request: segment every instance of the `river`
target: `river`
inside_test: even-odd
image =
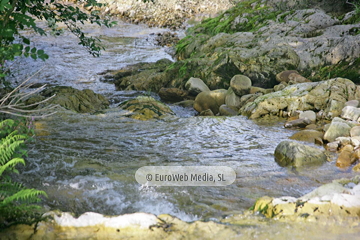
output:
[[[263,123],[256,123],[243,116],[227,117],[196,117],[194,110],[173,106],[169,106],[177,113],[177,117],[156,121],[138,121],[124,117],[118,109],[114,107],[116,103],[146,93],[131,91],[116,91],[113,84],[102,82],[99,74],[107,70],[115,70],[141,61],[153,62],[163,58],[173,59],[164,48],[154,45],[154,34],[165,30],[119,22],[116,27],[109,29],[100,27],[86,26],[85,30],[89,35],[99,35],[106,49],[98,59],[88,54],[86,50],[78,45],[75,37],[66,32],[60,36],[33,37],[36,47],[44,50],[51,56],[46,62],[29,59],[19,59],[13,70],[14,74],[13,80],[20,81],[43,67],[43,70],[32,79],[51,85],[66,85],[81,89],[89,88],[108,97],[113,106],[103,114],[94,115],[86,114],[77,114],[64,110],[50,117],[36,121],[37,137],[29,146],[27,164],[19,178],[28,187],[45,190],[50,197],[44,201],[45,208],[80,213],[91,211],[112,215],[137,212],[146,212],[155,214],[168,213],[185,221],[204,220],[214,220],[246,210],[253,205],[257,198],[267,195],[272,197],[287,196],[299,197],[322,185],[335,179],[355,176],[349,171],[339,170],[332,161],[319,167],[300,169],[282,168],[274,160],[273,152],[278,143],[292,135],[294,131],[283,128],[283,122]],[[227,166],[233,168],[237,175],[235,182],[231,185],[224,187],[152,187],[139,185],[134,178],[136,170],[143,166]]]

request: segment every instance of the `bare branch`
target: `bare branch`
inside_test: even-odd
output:
[[[38,108],[39,109],[28,109],[31,107],[38,106],[47,102],[57,95],[54,95],[43,100],[31,104],[25,105],[24,101],[33,95],[43,90],[46,85],[40,87],[29,91],[29,88],[35,84],[35,82],[30,83],[29,81],[44,68],[42,68],[35,73],[24,81],[13,90],[9,93],[4,96],[0,101],[0,113],[10,114],[16,116],[36,118],[42,117],[49,116],[57,112],[53,112],[39,115],[34,115],[35,113],[39,113],[47,111],[54,109],[58,105],[50,105]]]

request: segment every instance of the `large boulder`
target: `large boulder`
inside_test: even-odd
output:
[[[319,82],[310,82],[291,85],[283,89],[283,90],[267,94],[259,97],[252,102],[247,104],[243,107],[241,109],[242,114],[247,115],[251,118],[255,119],[269,114],[274,115],[279,115],[280,111],[294,112],[299,110],[301,111],[312,110],[316,112],[323,110],[326,118],[332,118],[340,115],[345,103],[347,101],[355,98],[356,90],[356,85],[351,80],[342,78],[336,78]]]
[[[327,161],[327,157],[322,150],[296,142],[290,141],[283,141],[279,143],[274,152],[275,160],[279,165],[284,167],[287,166],[299,167],[315,165],[320,165]]]
[[[128,112],[127,116],[132,117],[130,118],[141,120],[160,119],[167,116],[171,115],[175,115],[173,111],[166,105],[158,101],[151,97],[145,96],[140,96],[138,97],[122,103],[118,106],[120,107],[124,110],[128,111]]]
[[[52,104],[57,104],[65,108],[76,112],[83,113],[92,113],[103,110],[108,108],[109,104],[108,100],[103,96],[99,94],[95,93],[91,89],[79,90],[71,87],[65,86],[57,86],[44,90],[41,94],[42,98],[47,98],[53,96],[47,103]],[[31,103],[31,99],[29,99],[27,103]]]
[[[217,115],[219,113],[219,109],[221,105],[225,104],[226,90],[224,89],[218,89],[218,90],[202,92],[199,94],[197,96],[194,103],[194,109],[199,112],[199,113],[204,111],[205,110],[209,109],[214,113],[212,114]]]
[[[114,77],[114,83],[117,90],[141,90],[157,92],[163,87],[167,87],[166,84],[168,80],[166,76],[165,69],[173,63],[168,59],[162,59],[158,61],[153,63],[138,63],[113,72]]]

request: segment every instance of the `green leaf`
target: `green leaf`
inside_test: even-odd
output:
[[[11,8],[11,4],[9,4],[9,0],[0,0],[0,11],[2,12],[6,10],[6,9],[10,9]]]
[[[22,37],[23,42],[26,44],[30,44],[30,40],[28,38],[24,37]]]

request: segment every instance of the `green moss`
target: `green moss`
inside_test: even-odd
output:
[[[204,20],[198,25],[188,30],[190,34],[195,34],[201,32],[212,36],[222,32],[226,33],[243,32],[253,32],[257,30],[266,25],[268,20],[276,20],[277,16],[284,12],[273,10],[266,6],[259,3],[255,0],[249,0],[238,3],[235,7],[230,9],[222,14],[214,18],[209,18]]]
[[[175,49],[176,47],[176,55],[177,55],[182,52],[183,52],[186,47],[187,46],[193,41],[193,37],[191,36],[186,36],[186,37],[182,39],[177,43]]]
[[[309,76],[308,78],[313,81],[319,81],[326,80],[331,78],[340,77],[349,79],[353,81],[354,83],[359,84],[360,82],[360,71],[359,67],[360,63],[360,58],[357,58],[356,60],[350,63],[345,61],[339,62],[338,64],[325,66],[322,67],[317,70],[317,74],[313,76]]]

